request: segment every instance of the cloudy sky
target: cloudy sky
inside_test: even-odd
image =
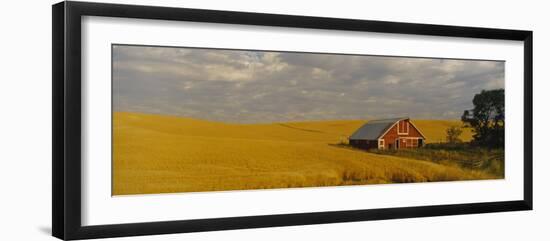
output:
[[[366,119],[407,116],[417,119],[458,119],[464,110],[472,107],[471,101],[474,95],[484,89],[504,88],[504,62],[418,58],[276,52],[133,46],[113,45],[113,111],[124,111],[174,115],[218,121],[248,123],[338,119]]]

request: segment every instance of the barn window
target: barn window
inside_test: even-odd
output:
[[[384,149],[385,144],[383,139],[381,139],[378,141],[379,149]]]
[[[408,134],[409,132],[409,122],[405,121],[401,121],[399,122],[398,123],[398,134]]]

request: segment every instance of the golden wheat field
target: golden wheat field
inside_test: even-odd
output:
[[[366,121],[350,120],[322,121],[262,124],[232,124],[177,117],[136,113],[116,112],[113,118],[113,195],[165,193],[300,187],[439,181],[482,179],[491,179],[495,177],[483,172],[462,169],[456,166],[442,165],[430,162],[376,154],[335,145],[343,141]],[[420,120],[414,122],[424,133],[430,142],[444,140],[446,128],[460,121]],[[468,130],[460,137],[464,140],[469,140],[472,136]]]

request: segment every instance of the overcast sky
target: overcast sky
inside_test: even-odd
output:
[[[504,62],[418,58],[344,55],[257,51],[247,51],[183,48],[129,46],[115,45],[113,49],[113,111],[124,111],[174,115],[218,121],[247,123],[339,119],[367,119],[406,116],[417,119],[458,119],[464,110],[472,107],[471,101],[474,95],[484,89],[504,88]]]

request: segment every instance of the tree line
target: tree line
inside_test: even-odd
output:
[[[473,105],[473,109],[465,110],[462,114],[461,119],[465,127],[471,127],[474,133],[471,145],[490,148],[504,148],[505,136],[505,113],[504,104],[505,100],[504,95],[504,89],[496,89],[494,90],[483,90],[479,93],[475,95],[472,101]],[[459,136],[462,134],[462,129],[458,126],[453,126],[447,129],[447,142],[454,144],[460,142]]]

